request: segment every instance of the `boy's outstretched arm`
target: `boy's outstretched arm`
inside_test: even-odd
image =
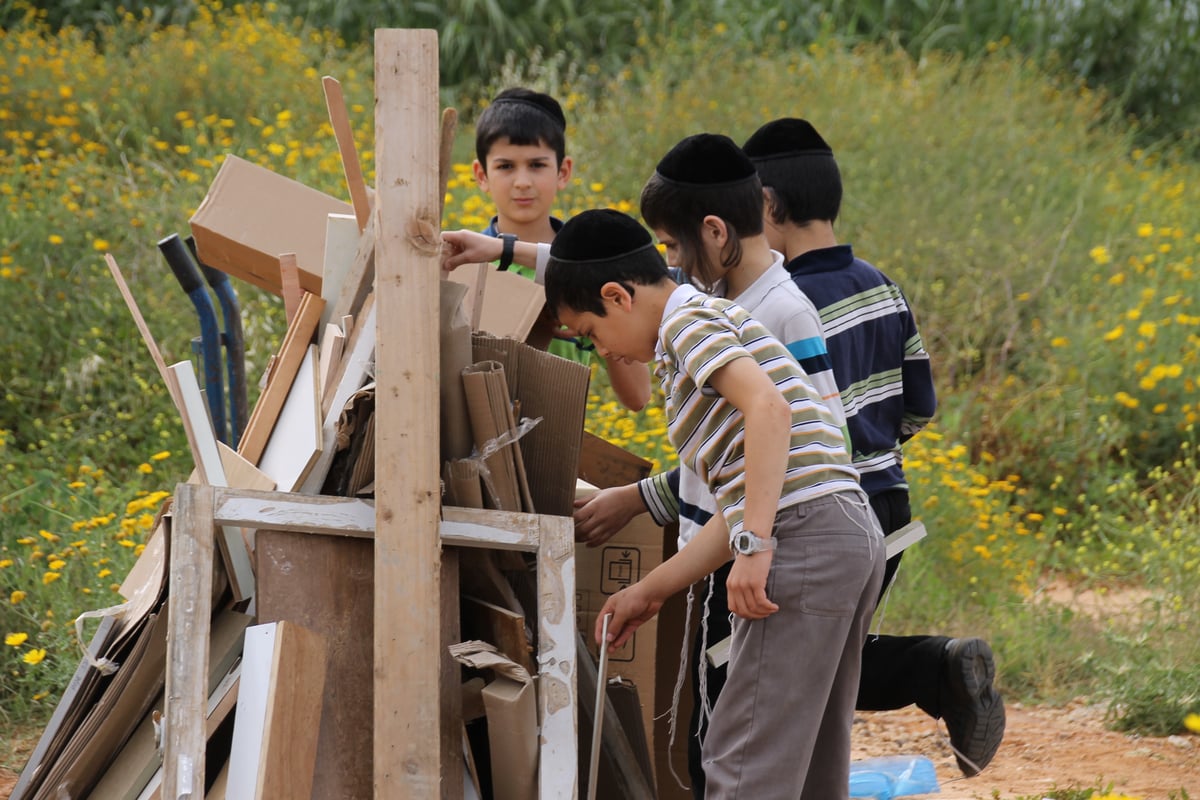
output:
[[[466,264],[496,261],[501,257],[504,243],[500,238],[470,230],[442,231],[442,269],[448,272]],[[538,244],[530,242],[518,241],[514,243],[513,263],[530,268],[536,268],[538,257]]]
[[[723,517],[715,515],[686,547],[651,571],[644,579],[610,596],[597,616],[594,635],[599,644],[603,629],[603,619],[608,613],[613,613],[608,632],[610,646],[621,647],[642,624],[652,618],[668,598],[711,573],[729,560],[731,555],[728,544],[728,533]]]

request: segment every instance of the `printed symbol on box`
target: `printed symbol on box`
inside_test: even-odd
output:
[[[610,595],[636,582],[640,571],[640,551],[632,548],[607,547],[603,553],[601,567],[601,591],[605,594]]]

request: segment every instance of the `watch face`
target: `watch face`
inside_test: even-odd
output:
[[[757,551],[754,547],[753,537],[751,534],[742,532],[735,537],[734,546],[736,551],[743,554],[750,554]]]

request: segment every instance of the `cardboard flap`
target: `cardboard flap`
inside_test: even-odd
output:
[[[538,318],[545,303],[545,294],[542,286],[514,272],[496,270],[490,265],[475,265],[467,264],[447,274],[447,279],[467,287],[464,308],[469,319],[478,321],[475,330],[496,336],[525,341]],[[479,301],[478,282],[482,275],[484,282],[481,307],[476,314],[476,305]]]

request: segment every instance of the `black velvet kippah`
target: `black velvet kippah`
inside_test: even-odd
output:
[[[653,247],[653,241],[648,231],[639,223],[628,215],[612,209],[595,209],[585,211],[569,219],[557,233],[551,245],[551,258],[557,261],[578,263],[607,261]]]
[[[537,110],[547,115],[561,128],[565,130],[566,126],[566,120],[560,104],[551,97],[542,93],[530,92],[510,96],[503,93],[493,100],[493,104],[521,104]]]
[[[812,125],[804,119],[792,118],[781,118],[768,123],[759,128],[745,143],[743,147],[745,154],[753,161],[812,155],[833,156],[833,151]]]
[[[717,134],[702,133],[685,138],[673,147],[658,163],[656,171],[661,178],[680,185],[707,186],[734,184],[756,177],[756,170],[753,164],[729,137]]]

